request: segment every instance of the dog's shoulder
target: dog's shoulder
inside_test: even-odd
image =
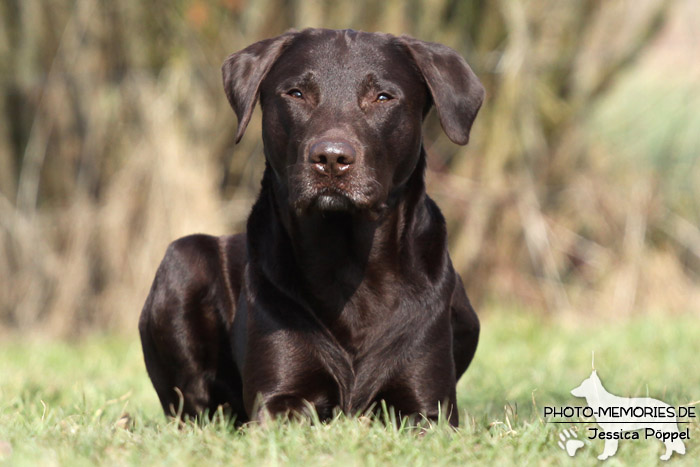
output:
[[[159,268],[158,275],[166,275],[178,283],[193,286],[211,282],[213,278],[223,275],[239,276],[246,262],[245,244],[246,240],[245,234],[241,234],[229,236],[215,236],[203,234],[193,234],[177,239],[169,244]]]
[[[158,313],[158,309],[169,309],[175,307],[177,303],[205,303],[214,297],[221,298],[227,296],[231,307],[236,302],[241,286],[242,274],[247,261],[245,251],[246,235],[242,234],[220,237],[202,234],[193,234],[178,239],[170,243],[157,271],[150,293],[144,308],[142,319],[153,313]]]
[[[219,237],[202,234],[194,234],[179,238],[169,244],[162,261],[160,269],[163,269],[180,272],[183,276],[188,276],[193,279],[202,274],[216,264],[219,256]]]

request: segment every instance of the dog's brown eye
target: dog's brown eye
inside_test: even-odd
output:
[[[385,92],[378,94],[377,98],[376,99],[377,102],[387,102],[393,99],[393,97],[387,93],[383,93]]]
[[[303,95],[301,91],[297,89],[293,89],[289,91],[288,90],[287,95],[299,99],[303,99]]]

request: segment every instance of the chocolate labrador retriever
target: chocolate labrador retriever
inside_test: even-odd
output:
[[[445,219],[425,190],[426,155],[422,145],[422,120],[434,104],[443,129],[453,142],[465,145],[485,91],[463,58],[448,47],[403,36],[342,30],[307,29],[260,41],[230,56],[222,67],[225,92],[238,118],[237,142],[243,135],[259,97],[262,109],[265,166],[260,193],[247,222],[247,234],[220,237],[194,235],[178,239],[169,246],[142,311],[139,327],[147,369],[166,414],[195,416],[224,406],[239,422],[304,413],[312,407],[324,421],[337,409],[349,414],[365,413],[383,401],[402,416],[416,414],[435,420],[441,412],[455,427],[458,423],[455,383],[469,366],[477,345],[480,324],[448,255]]]

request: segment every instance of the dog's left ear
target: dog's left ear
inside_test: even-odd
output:
[[[403,35],[398,38],[407,48],[423,76],[430,91],[443,129],[449,138],[455,143],[462,145],[467,144],[471,127],[484,99],[485,91],[479,80],[464,59],[454,50],[444,45],[417,40],[409,36]]]
[[[272,66],[282,53],[297,32],[291,31],[276,37],[260,41],[253,44],[240,51],[230,55],[222,65],[222,72],[224,87],[229,102],[236,114],[238,121],[238,125],[236,137],[236,144],[240,141],[250,120],[253,111],[258,98],[260,84]]]

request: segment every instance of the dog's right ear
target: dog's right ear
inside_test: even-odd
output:
[[[240,141],[250,120],[253,111],[258,98],[260,84],[274,63],[284,50],[296,33],[289,32],[277,37],[260,41],[253,44],[240,51],[230,55],[222,65],[222,72],[224,88],[230,104],[236,114],[238,121],[238,126],[236,136],[236,144]]]

